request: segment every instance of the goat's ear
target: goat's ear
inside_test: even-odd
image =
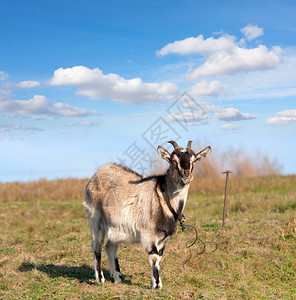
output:
[[[199,152],[200,153],[195,154],[195,159],[194,163],[195,162],[202,159],[203,158],[207,158],[211,152],[211,147],[209,146],[205,148]]]
[[[168,161],[169,163],[170,161],[170,156],[171,156],[169,152],[164,148],[162,146],[158,146],[157,150],[160,157]]]

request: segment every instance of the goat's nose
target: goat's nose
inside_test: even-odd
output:
[[[190,172],[189,170],[183,170],[183,175],[187,177],[189,176]]]

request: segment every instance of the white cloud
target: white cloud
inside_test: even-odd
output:
[[[43,130],[34,126],[18,126],[20,125],[13,127],[17,130],[28,131],[41,131]]]
[[[98,126],[98,123],[93,121],[80,121],[82,122],[74,123],[70,122],[66,125],[69,126],[86,126],[84,127]]]
[[[274,114],[276,115],[267,119],[266,124],[271,125],[276,125],[292,123],[296,123],[296,110],[285,110]]]
[[[257,70],[264,70],[274,68],[281,60],[282,49],[279,47],[274,47],[269,50],[265,45],[260,45],[255,48],[246,48],[244,40],[237,42],[235,36],[223,35],[217,38],[210,37],[205,40],[202,34],[197,37],[192,37],[170,43],[165,46],[160,50],[156,52],[157,55],[162,56],[173,54],[185,55],[194,54],[202,56],[206,61],[200,66],[190,71],[188,74],[188,79],[195,79],[202,77],[228,74],[234,74],[240,72],[245,72]],[[251,27],[245,26],[244,33],[250,38],[261,35],[261,29],[263,32],[263,29],[256,26]]]
[[[0,127],[0,132],[6,132],[12,130],[10,129],[14,127],[14,125],[10,123],[8,124],[1,124]]]
[[[62,103],[53,103],[50,109],[52,112],[52,114],[61,116],[66,117],[78,117],[87,116],[91,114],[95,114],[96,113],[95,111],[89,112],[86,110],[82,108],[75,107],[68,104]]]
[[[225,95],[229,94],[229,90],[227,86],[226,85],[222,85],[221,82],[215,80],[210,82],[206,81],[207,80],[203,80],[199,82],[198,82],[193,86],[191,88],[189,93],[192,95],[197,96],[214,96],[216,97],[220,95]]]
[[[67,117],[71,117],[86,116],[96,112],[89,112],[82,108],[75,107],[67,104],[61,103],[55,103],[45,98],[45,96],[39,95],[35,95],[32,99],[28,100],[15,100],[7,99],[3,101],[0,101],[0,111],[5,112],[14,113],[22,115],[53,115]]]
[[[9,99],[5,101],[1,101],[0,104],[0,110],[4,112],[10,112],[22,114],[44,114],[48,113],[48,108],[51,104],[49,100],[48,100],[43,96],[35,95],[32,99],[28,100],[13,100]]]
[[[10,99],[10,92],[7,90],[0,87],[0,102],[3,101]]]
[[[221,121],[226,121],[228,122],[245,120],[254,119],[256,118],[256,116],[251,114],[245,113],[240,113],[238,109],[232,108],[225,108],[227,109],[223,109],[219,112],[216,112],[215,115],[216,118]]]
[[[190,37],[183,40],[176,41],[172,43],[170,43],[165,46],[160,50],[156,51],[157,56],[164,56],[170,54],[188,55],[191,54],[199,54],[203,56],[207,56],[214,53],[221,51],[229,51],[235,47],[235,39],[233,36],[225,35],[220,37],[216,39],[212,37],[205,39],[202,34],[197,37]]]
[[[296,74],[296,47],[288,47],[283,49],[284,51],[281,62],[279,65],[272,69],[266,70],[264,72],[260,71],[255,71],[251,74],[245,73],[240,73],[233,76],[224,77],[223,82],[229,87],[231,87],[231,93],[228,97],[233,100],[250,99],[288,97],[296,95],[296,86],[295,82]]]
[[[7,127],[0,127],[0,132],[3,132],[1,133],[9,131],[11,129]]]
[[[1,94],[5,93],[9,95],[12,90],[26,89],[30,89],[35,87],[40,86],[40,82],[36,81],[29,80],[25,81],[22,81],[18,83],[16,83],[6,82],[6,83],[1,85],[0,88],[0,101],[1,99]]]
[[[198,109],[204,113],[214,113],[221,112],[225,109],[221,107],[213,104],[209,104],[208,102],[200,101],[198,101],[198,107],[201,109]],[[187,109],[192,110],[190,109],[195,106],[192,106],[197,103],[196,101],[193,103],[189,102],[184,104],[183,107]]]
[[[203,103],[201,103],[201,105],[203,109],[206,113],[215,113],[220,112],[224,110],[224,108],[211,104]]]
[[[27,115],[16,113],[9,113],[8,116],[8,118],[13,119],[32,119],[32,116],[31,115]],[[1,103],[0,101],[0,105],[1,107]],[[44,118],[43,116],[42,118]]]
[[[236,131],[241,129],[242,127],[235,124],[224,124],[220,126],[221,127],[216,128],[216,131],[220,132],[231,131]]]
[[[21,89],[28,89],[36,87],[41,85],[40,84],[38,81],[34,81],[28,80],[30,81],[23,81],[15,85],[16,88]]]
[[[128,80],[116,74],[111,73],[106,75],[98,68],[92,69],[82,66],[76,66],[74,67],[65,69],[61,68],[55,71],[53,77],[50,82],[51,85],[69,85],[78,87],[77,94],[83,95],[93,99],[101,99],[108,98],[113,101],[128,104],[139,104],[149,102],[156,102],[163,101],[165,96],[175,94],[177,91],[177,87],[175,84],[166,82],[162,83],[143,83],[140,78],[136,78]]]
[[[0,125],[0,132],[6,132],[10,131],[10,132],[15,130],[20,131],[41,131],[43,130],[34,126],[30,126],[16,125],[16,126],[10,123],[8,124],[4,124]]]
[[[8,74],[0,70],[0,80],[6,80],[8,78]]]
[[[270,51],[263,45],[261,45],[256,48],[251,49],[247,49],[238,47],[233,48],[232,51],[225,51],[217,52],[210,56],[204,64],[197,68],[192,72],[187,75],[191,79],[195,79],[200,77],[227,74],[227,75],[234,74],[240,72],[245,72],[249,71],[258,70],[269,69],[274,67],[280,62],[281,58],[282,49],[279,47],[273,47]]]
[[[197,102],[196,101],[192,102],[190,101],[184,103],[182,107],[190,111],[191,112],[173,113],[169,114],[167,121],[173,121],[173,120],[181,122],[186,125],[201,124],[209,124],[210,115],[214,114],[215,118],[220,121],[224,121],[228,122],[239,121],[255,119],[257,116],[247,113],[241,113],[238,109],[234,108],[224,108],[207,102],[199,101],[198,104],[198,110],[196,106]],[[228,124],[221,128],[227,129],[231,127],[229,124]],[[240,128],[237,124],[235,127]],[[232,129],[235,129],[233,125]],[[191,109],[194,107],[196,109]]]
[[[258,37],[263,35],[264,34],[264,30],[256,25],[253,25],[249,24],[240,30],[246,37],[248,41],[250,41]]]
[[[9,128],[13,127],[13,124],[11,123],[7,124],[2,124],[1,123],[0,128]]]
[[[39,95],[35,95],[32,99],[26,100],[15,100],[11,99],[11,91],[18,89],[30,89],[41,85],[39,81],[26,80],[28,81],[22,81],[18,83],[14,83],[6,82],[0,86],[0,111],[8,113],[10,118],[27,118],[32,116],[30,115],[46,115],[68,117],[76,117],[87,116],[91,114],[95,114],[95,111],[89,112],[87,110],[63,103],[60,102],[56,103],[47,99],[45,96]]]
[[[176,114],[178,113],[172,113],[168,115],[167,120],[169,122],[176,121],[181,123],[186,126],[195,125],[204,125],[209,124],[209,120],[210,118],[209,116],[205,114],[188,112],[186,112],[182,113]]]

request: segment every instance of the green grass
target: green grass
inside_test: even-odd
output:
[[[180,229],[167,246],[161,263],[163,287],[162,291],[151,291],[150,286],[150,268],[146,254],[140,246],[124,244],[119,248],[119,259],[125,280],[124,284],[116,285],[112,283],[104,254],[102,263],[106,280],[106,284],[98,286],[94,284],[93,265],[88,220],[82,205],[84,180],[81,184],[81,193],[70,197],[63,195],[54,197],[54,192],[59,186],[59,181],[54,182],[52,189],[50,182],[39,182],[46,185],[46,193],[34,194],[31,198],[24,193],[16,194],[15,198],[8,193],[0,199],[0,298],[7,299],[147,299],[156,298],[174,299],[178,298],[211,299],[296,299],[296,193],[295,176],[256,178],[230,178],[226,225],[225,231],[220,231],[223,207],[223,190],[211,192],[210,187],[202,192],[195,191],[189,195],[188,202],[185,210],[186,222],[197,227],[199,238],[205,242],[209,242],[216,236],[214,243],[207,243],[204,254],[198,255],[193,251],[199,246],[198,251],[202,250],[202,245],[197,242],[191,248],[185,249],[186,242],[194,237],[193,228],[183,233]],[[13,185],[1,185],[0,189],[12,189]],[[22,188],[27,190],[26,185],[22,184]]]

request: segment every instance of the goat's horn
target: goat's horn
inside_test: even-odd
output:
[[[188,141],[187,148],[191,149],[192,141],[190,141],[192,140]]]
[[[168,143],[171,143],[174,147],[174,149],[179,147],[177,143],[174,141],[168,141]]]

